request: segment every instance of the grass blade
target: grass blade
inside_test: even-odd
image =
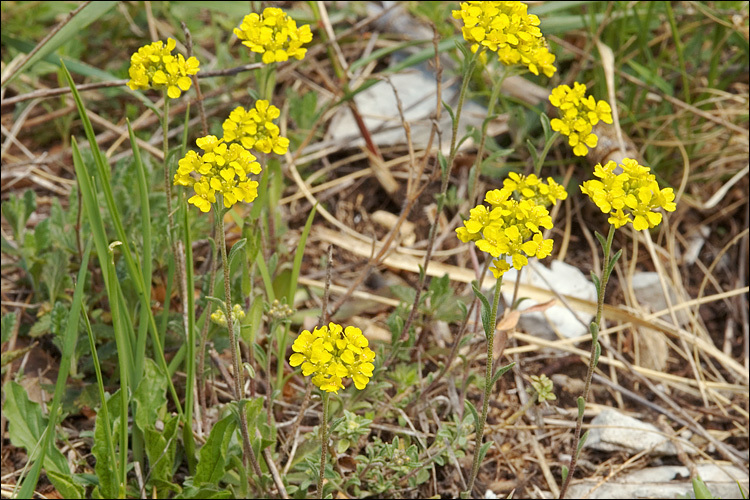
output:
[[[18,498],[32,498],[41,470],[47,450],[52,442],[52,438],[55,434],[55,428],[57,424],[58,412],[65,389],[70,367],[70,361],[73,356],[78,337],[78,327],[82,304],[87,268],[93,240],[89,239],[83,255],[70,311],[68,317],[67,327],[64,338],[61,362],[52,403],[50,407],[48,423],[46,432],[39,456],[26,479],[21,486]]]

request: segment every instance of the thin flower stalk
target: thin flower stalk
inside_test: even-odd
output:
[[[486,356],[485,379],[485,385],[483,397],[482,411],[479,420],[476,425],[474,458],[473,459],[471,473],[466,493],[470,496],[479,470],[484,427],[486,422],[493,383],[493,353],[495,328],[491,327],[488,331]],[[502,275],[496,280],[491,313],[491,325],[495,325],[497,317],[497,311],[501,294],[502,280]]]
[[[248,428],[248,423],[245,405],[242,398],[243,378],[243,373],[240,359],[238,342],[234,330],[234,322],[231,317],[226,321],[230,339],[230,349],[232,357],[234,374],[234,397],[238,404],[240,420],[240,427],[243,443],[243,451],[246,467],[248,460],[252,465],[253,469],[259,481],[262,477],[262,472],[251,444]],[[228,312],[232,312],[229,267],[226,246],[222,209],[215,205],[216,211],[217,231],[219,238],[219,244],[221,252],[224,278],[225,306]]]
[[[600,328],[606,287],[609,277],[610,262],[611,247],[615,230],[614,224],[610,226],[606,242],[603,246],[604,257],[602,271],[599,277],[599,286],[597,290],[597,309],[596,316],[590,327],[592,341],[586,378],[583,393],[578,399],[578,413],[572,449],[573,451],[567,473],[560,492],[560,498],[563,499],[576,469],[580,445],[585,403],[588,399],[593,374],[598,361],[597,351],[600,347],[598,340],[598,332]]]
[[[662,214],[655,210],[662,209],[668,212],[676,210],[675,197],[672,188],[660,188],[649,168],[640,164],[635,160],[626,157],[620,165],[612,161],[603,166],[599,164],[594,167],[594,176],[598,178],[586,181],[581,186],[581,191],[591,199],[603,213],[608,214],[609,232],[606,240],[597,233],[604,255],[602,270],[598,277],[592,273],[597,291],[597,315],[590,325],[592,343],[588,368],[583,393],[577,400],[578,412],[570,464],[561,489],[560,498],[564,498],[576,468],[578,457],[587,436],[581,438],[581,434],[585,405],[589,395],[591,383],[601,350],[598,335],[601,325],[606,286],[614,266],[621,254],[621,250],[612,256],[611,248],[615,230],[631,222],[634,230],[644,230],[653,228],[659,225],[663,218]]]
[[[292,347],[293,353],[289,359],[289,364],[293,367],[301,366],[303,376],[312,376],[311,380],[314,385],[320,388],[323,393],[323,419],[320,426],[321,450],[320,473],[318,479],[318,498],[323,498],[323,483],[328,443],[327,428],[329,393],[344,389],[344,380],[350,377],[357,390],[364,390],[373,374],[375,354],[369,347],[369,342],[360,329],[352,326],[343,327],[331,321],[329,324],[314,328],[312,332],[305,330],[300,333]]]
[[[329,399],[330,393],[324,390],[323,397],[323,414],[320,428],[321,442],[321,455],[319,473],[317,484],[317,498],[322,499],[323,497],[323,486],[325,471],[325,467],[327,455],[328,440],[327,425],[329,414]]]

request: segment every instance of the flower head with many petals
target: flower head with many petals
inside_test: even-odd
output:
[[[292,367],[301,366],[303,376],[313,375],[312,382],[322,390],[328,392],[335,392],[344,388],[343,379],[347,377],[351,378],[358,390],[364,389],[372,376],[374,368],[373,361],[375,357],[374,352],[368,347],[369,343],[359,328],[349,326],[344,329],[339,325],[331,322],[327,325],[316,328],[312,331],[304,330],[295,341],[292,347],[294,352],[291,356],[289,362]]]
[[[263,63],[268,64],[286,61],[292,57],[300,60],[304,58],[307,50],[301,46],[312,41],[312,34],[309,24],[297,27],[296,22],[281,9],[273,7],[266,7],[262,14],[252,13],[244,17],[240,27],[233,30],[235,34],[251,51],[261,54]]]
[[[676,210],[674,200],[675,196],[672,188],[660,189],[654,175],[650,173],[650,168],[641,165],[634,159],[625,158],[620,166],[622,170],[620,174],[614,173],[618,166],[613,160],[603,166],[599,164],[595,166],[594,175],[599,178],[585,181],[581,187],[581,191],[590,197],[602,212],[610,215],[608,221],[617,228],[631,222],[636,230],[648,229],[657,226],[662,220],[662,214],[653,210],[661,208],[669,212]]]
[[[528,264],[528,257],[543,258],[551,254],[553,241],[542,237],[541,228],[551,229],[553,226],[551,217],[546,207],[551,195],[554,200],[563,199],[567,196],[564,190],[558,191],[558,184],[546,184],[533,175],[525,176],[514,174],[505,181],[502,189],[497,189],[487,192],[484,200],[491,206],[479,205],[470,211],[470,218],[464,221],[464,226],[456,229],[457,237],[464,242],[474,241],[479,250],[489,254],[493,259],[491,270],[497,279],[512,267],[505,259],[510,259],[514,268],[518,270]],[[541,186],[546,186],[546,191],[542,191]]]
[[[272,121],[280,116],[280,110],[266,100],[256,100],[255,108],[247,111],[242,107],[238,107],[233,110],[223,124],[224,138],[227,142],[238,141],[246,148],[265,153],[273,152],[280,155],[286,153],[290,142],[288,138],[280,136],[280,128]]]
[[[567,85],[561,85],[552,90],[549,99],[553,106],[559,109],[561,117],[552,119],[550,123],[552,129],[569,137],[569,144],[573,149],[575,156],[585,156],[588,152],[588,148],[594,148],[598,143],[598,137],[592,133],[593,128],[600,120],[609,124],[613,123],[611,106],[605,101],[597,101],[591,96],[585,96],[586,86],[576,81],[572,89]]]
[[[260,174],[261,167],[252,154],[240,145],[235,143],[228,146],[222,139],[211,135],[197,139],[196,143],[204,152],[201,156],[194,151],[189,151],[184,158],[179,161],[174,180],[174,185],[192,186],[196,194],[188,200],[203,212],[208,212],[212,204],[216,202],[216,193],[221,194],[224,206],[228,208],[239,202],[252,202],[257,196],[258,182],[249,179],[249,174]]]
[[[187,91],[190,87],[192,82],[190,76],[197,74],[199,70],[199,62],[195,57],[191,57],[186,60],[180,53],[175,56],[171,54],[177,44],[174,39],[169,38],[165,47],[161,40],[142,47],[131,56],[131,65],[129,69],[130,80],[126,83],[132,90],[161,89],[167,89],[167,95],[171,98],[178,98],[183,91]]]
[[[550,77],[557,71],[554,65],[555,57],[549,50],[539,27],[540,22],[538,16],[527,14],[527,5],[519,1],[471,1],[461,3],[461,9],[452,12],[453,17],[462,20],[464,24],[462,31],[464,39],[472,44],[471,49],[475,53],[480,47],[484,47],[498,54],[499,60],[506,65],[524,65],[536,76],[541,72]]]

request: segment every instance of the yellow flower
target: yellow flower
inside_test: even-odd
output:
[[[312,382],[322,390],[328,392],[335,392],[344,388],[343,381],[346,377],[350,377],[358,389],[364,389],[373,374],[374,366],[372,362],[375,357],[374,352],[368,347],[369,343],[359,328],[348,326],[344,329],[339,325],[332,322],[316,329],[312,332],[305,330],[298,336],[292,347],[294,353],[290,356],[289,363],[294,367],[301,365],[303,376],[313,375]]]
[[[191,150],[178,163],[178,169],[174,178],[174,185],[192,186],[196,194],[187,201],[197,206],[202,212],[208,212],[212,204],[216,202],[216,192],[222,195],[224,205],[227,209],[239,201],[250,203],[257,197],[257,182],[248,178],[249,174],[260,174],[261,166],[250,152],[238,144],[227,145],[223,140],[209,135],[196,140],[196,144],[205,152],[201,156]],[[198,178],[193,177],[196,173]]]
[[[550,177],[547,178],[547,183],[539,179],[534,173],[527,176],[514,172],[510,172],[508,177],[503,182],[504,189],[518,193],[522,198],[531,199],[537,204],[546,206],[555,205],[558,200],[565,200],[567,197],[567,193],[564,188],[558,184]]]
[[[234,33],[251,51],[261,54],[263,63],[267,64],[286,61],[291,57],[301,60],[305,56],[307,49],[302,47],[303,44],[308,43],[312,40],[312,34],[309,25],[303,25],[298,28],[295,21],[282,10],[274,7],[266,7],[262,14],[252,13],[244,17],[240,27],[234,29]]]
[[[472,52],[484,47],[498,54],[498,58],[504,65],[524,65],[537,76],[541,72],[550,78],[556,71],[554,64],[555,56],[549,52],[546,42],[539,27],[540,22],[538,16],[527,14],[527,5],[519,1],[471,1],[461,3],[461,9],[452,12],[453,17],[462,20],[464,24],[462,31],[464,39],[470,43]]]
[[[511,267],[504,257],[510,257],[514,268],[520,269],[528,263],[528,256],[543,258],[551,254],[553,241],[542,237],[541,228],[551,229],[553,225],[551,217],[545,205],[550,202],[550,197],[554,200],[563,199],[567,196],[563,188],[549,178],[550,184],[546,184],[533,175],[523,176],[512,172],[502,188],[486,192],[485,201],[492,205],[489,209],[482,204],[470,210],[470,218],[464,221],[464,226],[456,229],[457,237],[463,242],[474,241],[479,250],[489,254],[493,259],[493,267],[489,268],[497,279]],[[520,199],[512,198],[514,191]]]
[[[255,108],[247,111],[242,107],[237,107],[231,112],[229,117],[223,124],[224,140],[228,142],[239,141],[245,148],[267,153],[273,152],[280,155],[287,152],[290,139],[280,136],[280,128],[271,121],[280,116],[280,110],[266,100],[256,100]]]
[[[194,56],[186,60],[180,53],[176,56],[170,54],[177,44],[174,39],[169,38],[165,47],[161,40],[142,47],[131,56],[131,65],[129,69],[130,79],[127,84],[132,90],[144,90],[152,88],[159,90],[166,88],[169,98],[178,98],[183,91],[187,91],[190,87],[192,82],[190,76],[196,74],[199,70],[199,62]]]
[[[640,230],[652,228],[658,225],[662,219],[662,214],[653,210],[660,208],[670,212],[676,210],[673,188],[660,189],[654,175],[650,174],[650,168],[640,165],[636,160],[625,158],[620,166],[623,172],[619,174],[614,173],[618,166],[613,160],[603,166],[599,164],[595,166],[594,175],[600,179],[586,180],[580,188],[583,193],[589,196],[602,212],[610,215],[608,221],[617,229],[631,221],[635,230]]]
[[[567,85],[561,85],[552,90],[549,99],[553,106],[559,109],[561,118],[555,118],[550,121],[551,128],[569,137],[569,144],[573,149],[574,154],[578,156],[584,156],[588,153],[588,149],[596,147],[599,138],[592,132],[593,128],[600,120],[609,124],[613,123],[611,108],[606,101],[597,101],[591,96],[585,97],[586,85],[576,82],[572,89]]]

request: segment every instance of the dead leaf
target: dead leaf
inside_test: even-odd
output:
[[[496,326],[496,331],[507,331],[513,329],[517,324],[520,318],[521,312],[514,310],[509,313],[503,316]]]
[[[546,302],[535,305],[527,308],[522,311],[521,310],[521,314],[536,312],[542,312],[548,309],[556,304],[556,299],[554,298]]]

